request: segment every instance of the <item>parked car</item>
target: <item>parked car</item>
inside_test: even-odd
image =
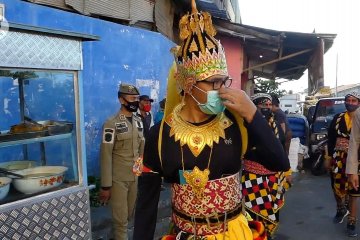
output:
[[[320,141],[325,140],[327,136],[328,129],[333,118],[337,114],[346,110],[344,103],[344,97],[334,97],[330,98],[323,98],[318,101],[315,107],[314,115],[310,118],[311,120],[310,125],[310,129],[309,148],[310,156],[316,152],[316,149]]]

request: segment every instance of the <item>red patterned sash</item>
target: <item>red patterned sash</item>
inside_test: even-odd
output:
[[[267,169],[262,165],[261,164],[254,161],[248,160],[244,160],[243,162],[244,170],[251,173],[262,175],[269,175],[274,174],[277,172],[273,172]]]
[[[224,222],[236,218],[241,211],[241,197],[239,173],[227,177],[208,181],[204,192],[204,196],[201,199],[197,198],[193,191],[191,186],[187,184],[183,185],[177,184],[172,184],[172,197],[173,209],[172,218],[176,226],[183,231],[190,233],[195,233],[199,236],[209,235],[223,232],[225,228]]]

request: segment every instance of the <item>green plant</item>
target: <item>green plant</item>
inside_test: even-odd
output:
[[[286,93],[286,91],[281,89],[279,89],[280,83],[279,83],[274,80],[267,80],[257,79],[255,84],[259,92],[260,92],[277,95],[279,97],[281,97],[285,95]]]
[[[90,201],[90,206],[93,207],[97,207],[101,206],[99,198],[100,186],[100,178],[92,176],[88,176],[88,185],[95,185],[95,188],[90,190],[89,192],[90,196],[89,195]]]

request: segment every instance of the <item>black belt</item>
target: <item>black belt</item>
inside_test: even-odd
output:
[[[216,217],[193,217],[186,214],[180,212],[174,208],[172,209],[174,214],[185,220],[192,222],[201,223],[209,223],[207,222],[213,223],[217,223],[224,222],[225,220],[225,215],[227,220],[231,219],[241,213],[242,208],[240,203],[235,209],[234,209],[225,214],[226,213],[217,214],[219,215]]]

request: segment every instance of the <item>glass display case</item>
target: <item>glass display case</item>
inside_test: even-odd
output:
[[[82,73],[83,68],[82,45],[84,41],[98,41],[99,37],[86,34],[14,23],[9,23],[9,29],[0,39],[0,214],[1,218],[0,239],[91,239],[91,229],[89,195],[89,188],[87,180],[83,102]]]
[[[0,120],[0,176],[12,178],[8,194],[0,200],[0,204],[6,203],[65,188],[79,184],[79,167],[77,153],[77,130],[76,105],[78,101],[77,90],[77,71],[24,70],[0,68],[0,101],[2,105],[2,116]],[[20,174],[23,178],[15,175]]]

